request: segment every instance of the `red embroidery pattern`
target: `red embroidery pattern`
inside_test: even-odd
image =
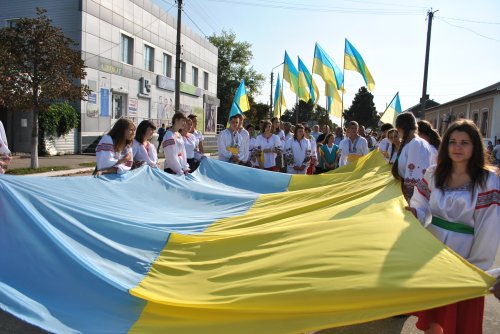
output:
[[[164,140],[162,144],[162,147],[166,147],[168,146],[175,145],[175,140],[171,138],[171,139]]]
[[[500,190],[494,189],[496,190],[487,191],[489,192],[479,193],[478,196],[477,201],[475,209],[479,209],[486,208],[492,205],[500,205]]]
[[[114,149],[113,144],[107,143],[100,143],[96,148],[96,152],[105,151],[114,152]]]
[[[431,191],[428,186],[427,181],[424,179],[422,179],[418,181],[416,185],[417,189],[418,192],[428,200],[430,199]]]

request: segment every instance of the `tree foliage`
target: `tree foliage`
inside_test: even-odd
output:
[[[363,85],[358,91],[355,96],[351,106],[343,114],[344,120],[346,124],[351,121],[355,121],[364,126],[369,127],[376,128],[378,124],[380,118],[377,112],[375,105],[373,101],[373,95]]]
[[[80,80],[85,78],[86,74],[84,70],[85,66],[75,42],[64,35],[61,29],[53,26],[51,20],[46,14],[46,10],[37,8],[37,18],[22,18],[17,21],[15,27],[0,28],[0,105],[13,110],[32,110],[33,116],[33,121],[31,147],[31,168],[38,168],[38,121],[39,113],[47,112],[49,105],[58,100],[81,101],[88,93],[88,87],[80,85]]]
[[[295,124],[297,123],[297,111],[298,113],[298,123],[306,122],[310,124],[318,124],[322,125],[326,124],[330,126],[330,129],[333,129],[337,125],[333,123],[327,113],[326,109],[318,105],[314,106],[311,101],[305,102],[301,100],[290,110],[288,110],[282,115],[281,120]]]
[[[51,105],[46,112],[40,114],[40,127],[46,135],[53,137],[60,137],[66,135],[73,129],[77,127],[79,123],[79,118],[77,113],[74,107],[69,105],[66,101],[61,103],[56,103]]]
[[[250,110],[246,112],[244,112],[247,122],[256,126],[258,125],[260,120],[265,120],[270,118],[269,107],[269,105],[264,103],[253,103],[253,99],[250,99]]]
[[[235,33],[231,32],[224,31],[219,35],[213,35],[208,38],[210,42],[218,48],[218,64],[217,87],[217,95],[220,100],[220,106],[218,109],[218,123],[225,124],[228,118],[233,98],[240,81],[244,79],[247,90],[247,95],[252,96],[259,91],[265,79],[263,75],[259,73],[250,65],[253,55],[251,48],[251,44],[247,42],[237,42]]]

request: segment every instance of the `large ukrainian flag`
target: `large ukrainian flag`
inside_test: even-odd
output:
[[[375,87],[375,83],[373,78],[366,64],[363,59],[359,53],[349,41],[346,38],[345,41],[344,66],[345,69],[357,71],[362,75],[365,82],[368,88],[371,92]]]
[[[59,178],[0,176],[0,308],[47,331],[59,333],[270,333],[295,333],[368,321],[446,304],[487,294],[495,279],[465,261],[429,234],[404,207],[399,184],[391,177],[389,169],[378,151],[330,174],[311,176],[273,173],[205,159],[196,173],[186,177],[178,177],[145,167],[121,176]]]

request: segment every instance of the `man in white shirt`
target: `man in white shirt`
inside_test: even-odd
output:
[[[313,138],[314,136],[314,140],[317,141],[318,136],[323,133],[319,131],[319,124],[318,126],[317,124],[313,126],[313,129],[310,134]]]
[[[347,138],[341,141],[339,147],[340,155],[339,166],[341,167],[350,163],[369,153],[368,144],[366,139],[358,135],[359,124],[355,121],[351,121],[348,125],[347,130]]]
[[[242,156],[241,151],[241,147],[243,140],[242,136],[238,133],[239,127],[239,119],[237,115],[235,115],[230,117],[229,123],[229,127],[218,134],[218,156],[220,161],[234,163],[238,164],[241,160]]]
[[[493,157],[495,160],[495,164],[500,167],[500,139],[498,139],[497,142],[496,146],[493,149],[491,153]]]
[[[203,142],[204,138],[202,134],[202,133],[197,130],[197,116],[193,114],[191,114],[187,116],[192,122],[192,126],[189,132],[193,134],[195,136],[196,140],[196,149],[200,154],[204,154]]]
[[[244,119],[242,114],[235,115],[238,119],[239,123],[238,128],[238,133],[242,136],[242,140],[240,148],[240,161],[239,163],[246,166],[250,159],[250,153],[249,149],[250,137],[249,133],[243,126],[243,121]]]

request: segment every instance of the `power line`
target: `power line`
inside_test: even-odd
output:
[[[201,13],[197,7],[188,2],[186,4],[189,9],[205,22],[208,27],[214,32],[215,32],[219,29],[212,24],[208,11],[205,11],[204,9],[204,13]]]
[[[446,21],[446,20],[441,17],[438,17],[439,20],[449,25],[454,27],[463,29],[468,31],[474,34],[479,36],[493,41],[500,42],[500,40],[490,37],[483,35],[469,28],[461,26],[456,25]]]
[[[277,9],[296,10],[318,12],[333,12],[347,14],[358,14],[381,15],[421,15],[421,10],[417,11],[392,11],[377,9],[352,8],[340,7],[329,7],[313,5],[299,4],[291,5],[287,2],[276,1],[254,2],[249,2],[234,0],[210,0],[208,1],[226,3],[256,7],[264,7]]]
[[[466,22],[482,24],[499,25],[500,25],[500,22],[493,22],[481,21],[466,19],[455,18],[442,16],[435,16],[437,17],[449,20],[461,21]]]
[[[186,16],[195,26],[202,34],[205,38],[208,38],[208,35],[204,33],[202,29],[196,24],[196,21],[195,23],[183,8],[182,10]]]

